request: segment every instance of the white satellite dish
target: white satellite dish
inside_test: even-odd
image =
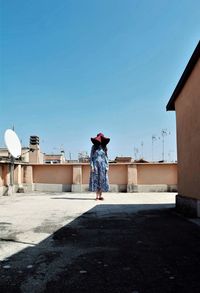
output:
[[[5,132],[4,137],[5,143],[10,153],[14,158],[19,158],[17,157],[21,156],[21,144],[19,139],[17,135],[13,130],[9,129],[8,128]]]

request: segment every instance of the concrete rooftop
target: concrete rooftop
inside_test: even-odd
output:
[[[15,194],[10,197],[0,197],[1,210],[0,215],[0,292],[85,292],[175,292],[200,292],[200,275],[198,267],[200,252],[200,235],[199,226],[189,220],[178,215],[175,210],[175,193],[143,193],[139,194],[117,193],[109,193],[104,195],[105,201],[94,201],[94,194],[88,193],[81,194],[67,193],[35,193],[31,194]]]

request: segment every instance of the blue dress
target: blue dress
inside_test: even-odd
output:
[[[109,190],[109,185],[108,174],[109,164],[107,155],[104,149],[100,146],[97,148],[93,145],[91,150],[90,161],[91,170],[90,175],[89,187],[89,191],[95,192],[100,190],[104,192],[110,191]],[[92,172],[92,167],[94,170],[94,172]]]

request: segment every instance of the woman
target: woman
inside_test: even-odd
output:
[[[102,196],[102,192],[108,192],[109,190],[108,173],[109,165],[107,153],[107,149],[106,145],[109,143],[110,139],[105,137],[102,133],[99,133],[95,138],[91,138],[93,145],[91,149],[90,162],[91,169],[90,176],[89,191],[97,192],[96,193],[96,200],[101,200],[105,199]]]

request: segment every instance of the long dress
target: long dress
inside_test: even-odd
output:
[[[96,146],[92,146],[90,158],[90,164],[91,168],[89,186],[89,191],[95,192],[98,191],[102,190],[101,191],[105,192],[109,191],[109,187],[108,172],[109,164],[107,155],[104,149],[100,146],[97,148],[94,147]],[[93,167],[94,171],[92,173],[92,169]]]

